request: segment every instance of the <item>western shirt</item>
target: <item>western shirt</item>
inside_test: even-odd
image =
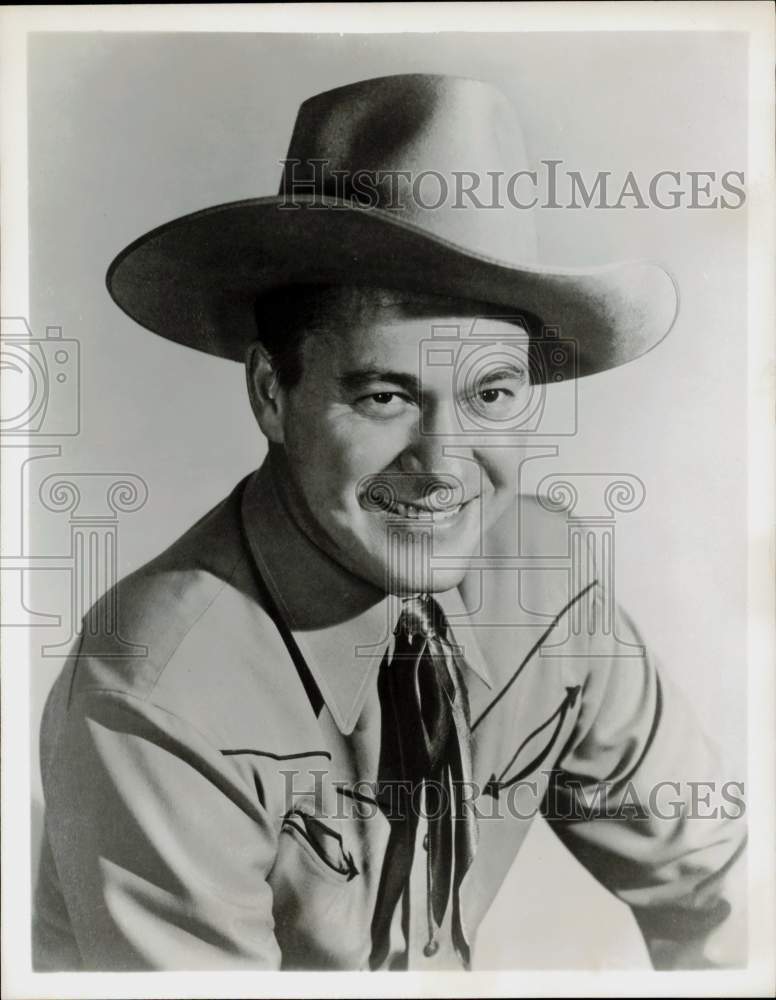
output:
[[[380,710],[376,680],[398,616],[397,600],[352,575],[311,542],[285,509],[266,463],[160,556],[125,579],[85,617],[81,635],[47,701],[41,732],[41,763],[46,813],[34,918],[34,959],[37,969],[367,969],[370,932],[389,824],[373,800],[380,750]],[[537,814],[600,881],[631,907],[657,968],[707,964],[704,946],[729,913],[729,871],[746,839],[740,809],[717,809],[714,817],[694,813],[688,781],[717,781],[720,766],[686,699],[658,667],[629,617],[595,580],[578,580],[547,556],[562,548],[566,523],[531,500],[520,498],[484,540],[479,567],[467,572],[460,586],[437,596],[463,654],[472,725],[473,778],[470,801],[478,816],[479,844],[461,890],[462,917],[471,942]],[[424,956],[424,833],[417,837],[408,909],[395,916],[386,968],[400,965],[407,937],[409,968],[462,967],[442,928],[440,952]],[[520,551],[520,571],[504,567],[497,556]],[[655,791],[667,788],[673,807],[660,806]]]

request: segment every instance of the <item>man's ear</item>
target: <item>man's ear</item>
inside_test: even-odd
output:
[[[267,351],[257,340],[248,349],[245,360],[247,385],[251,407],[261,430],[270,442],[280,444],[284,443],[283,416],[284,390],[278,384],[277,376]]]

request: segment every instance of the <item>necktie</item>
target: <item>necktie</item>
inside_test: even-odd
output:
[[[389,953],[391,925],[397,906],[402,905],[402,925],[406,942],[409,931],[409,886],[421,804],[428,822],[427,851],[426,910],[428,937],[424,952],[430,958],[438,949],[438,934],[452,894],[451,929],[453,946],[468,968],[471,952],[461,917],[459,893],[462,881],[474,858],[478,830],[472,808],[466,804],[466,783],[471,781],[470,724],[466,691],[461,676],[462,661],[451,639],[444,612],[429,595],[406,599],[396,627],[393,655],[384,659],[377,682],[382,711],[382,733],[377,802],[391,825],[372,924],[371,969],[380,967]],[[406,948],[400,967],[407,968],[408,954]]]

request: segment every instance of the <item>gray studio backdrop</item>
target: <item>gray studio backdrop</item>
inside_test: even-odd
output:
[[[241,367],[175,346],[140,329],[112,304],[103,284],[107,264],[128,241],[162,222],[207,205],[275,192],[297,107],[310,94],[369,76],[414,71],[452,73],[495,81],[518,105],[532,162],[554,159],[591,180],[603,169],[621,181],[630,170],[644,184],[659,171],[746,171],[746,39],[735,34],[613,33],[323,35],[45,34],[32,37],[29,67],[29,170],[31,329],[39,342],[58,327],[67,346],[69,396],[52,378],[52,413],[78,407],[68,428],[40,425],[26,485],[31,560],[40,570],[27,574],[25,601],[34,616],[32,665],[33,827],[40,826],[37,732],[42,705],[74,627],[74,610],[87,601],[73,567],[91,563],[93,593],[158,553],[259,463],[265,446],[250,417]],[[643,481],[647,498],[638,509],[617,517],[616,590],[723,750],[726,772],[744,778],[746,679],[746,206],[736,210],[635,208],[590,208],[543,210],[538,217],[541,259],[561,264],[593,264],[621,258],[656,257],[674,273],[681,291],[681,316],[667,340],[637,364],[579,382],[579,432],[537,466],[536,480],[551,472],[632,475]],[[537,825],[480,933],[477,967],[589,968],[645,965],[645,954],[630,914],[577,866],[545,828]],[[79,509],[56,486],[52,474],[79,484]],[[41,347],[52,366],[56,344]]]

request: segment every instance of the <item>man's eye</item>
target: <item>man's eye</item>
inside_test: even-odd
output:
[[[478,393],[478,398],[484,403],[488,404],[497,402],[506,396],[510,396],[514,395],[508,390],[499,388],[489,388],[483,390]]]
[[[475,418],[495,421],[501,424],[514,418],[521,412],[525,405],[524,386],[519,385],[512,388],[499,386],[485,387],[475,392],[465,401],[465,405]]]
[[[398,415],[404,412],[407,406],[411,404],[410,398],[403,394],[386,390],[380,392],[372,393],[362,397],[356,403],[357,408],[370,417],[386,418]]]

